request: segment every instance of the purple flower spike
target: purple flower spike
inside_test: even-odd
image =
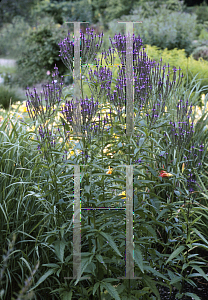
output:
[[[39,116],[45,121],[47,120],[54,114],[55,110],[55,104],[59,105],[60,103],[60,99],[62,95],[62,87],[63,83],[62,80],[62,76],[61,78],[61,82],[58,83],[58,74],[59,74],[58,69],[55,64],[54,70],[55,69],[54,77],[57,78],[57,79],[52,81],[52,85],[48,84],[44,85],[42,85],[44,91],[40,93],[40,98],[36,91],[36,88],[34,88],[34,94],[29,92],[29,88],[27,88],[28,92],[26,92],[27,99],[26,105],[29,116],[31,118],[34,120]],[[46,109],[44,112],[44,107],[46,103]],[[44,103],[43,101],[43,96],[45,99]]]
[[[89,62],[94,60],[97,53],[100,49],[102,45],[103,41],[103,31],[98,37],[98,42],[97,40],[97,36],[93,34],[94,29],[91,29],[91,33],[89,28],[87,28],[86,31],[86,35],[81,32],[80,51],[82,63],[85,64],[89,63]],[[72,41],[69,40],[70,34],[68,30],[68,36],[62,41],[58,44],[60,48],[60,56],[63,62],[66,66],[68,68],[72,71],[73,71],[73,67],[74,47],[74,40]],[[86,38],[87,34],[89,36]]]

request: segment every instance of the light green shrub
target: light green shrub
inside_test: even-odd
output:
[[[162,56],[162,58],[163,66],[165,63],[167,67],[169,62],[171,74],[170,72],[170,80],[172,80],[173,71],[172,70],[174,66],[178,69],[181,68],[181,72],[184,74],[183,83],[185,85],[190,83],[197,74],[197,76],[196,80],[201,80],[200,83],[200,88],[201,88],[208,85],[208,62],[200,58],[198,61],[194,59],[192,55],[190,57],[186,58],[185,51],[184,49],[180,50],[176,49],[170,50],[165,49],[163,50],[155,46],[145,45],[146,52],[149,58],[154,59],[158,64]],[[204,90],[207,94],[208,90]]]
[[[139,10],[136,15],[123,16],[120,20],[114,20],[111,22],[109,22],[109,28],[113,34],[113,35],[119,32],[124,33],[125,31],[125,25],[117,23],[117,21],[142,21],[142,23],[134,24],[134,32],[136,35],[140,35],[144,44],[154,45],[163,49],[167,48],[169,50],[176,48],[181,49],[185,49],[187,55],[190,55],[193,50],[192,42],[196,37],[197,16],[185,13],[179,12],[173,12],[164,8],[157,8],[157,15],[154,15],[148,18],[144,18]]]
[[[198,38],[201,40],[208,40],[208,32],[204,27],[201,31],[201,32]]]
[[[21,54],[25,47],[25,36],[27,33],[30,27],[28,23],[24,21],[23,17],[17,16],[13,19],[13,24],[5,24],[1,30],[0,33],[0,54],[1,56],[5,56],[13,58],[18,58]]]
[[[59,49],[58,43],[60,43],[60,39],[62,39],[66,36],[68,31],[66,27],[61,27],[57,24],[55,24],[54,20],[48,17],[46,17],[38,20],[39,24],[37,28],[35,27],[30,29],[26,36],[25,43],[25,47],[24,51],[21,56],[17,61],[18,68],[18,72],[14,78],[14,82],[20,86],[24,88],[48,79],[47,72],[49,70],[51,74],[54,70],[55,63],[58,68],[61,76],[66,72],[66,68],[59,56]]]
[[[203,47],[198,47],[193,51],[192,55],[194,59],[198,60],[200,57],[203,58],[203,59],[208,61],[208,47],[206,46],[201,46]]]

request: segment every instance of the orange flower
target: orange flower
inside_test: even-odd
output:
[[[109,167],[109,171],[106,172],[106,174],[112,174],[112,170],[114,169],[110,168],[110,165]]]
[[[163,178],[163,177],[167,177],[174,176],[170,173],[166,173],[168,172],[162,170],[161,172],[160,170],[160,175],[159,176]]]

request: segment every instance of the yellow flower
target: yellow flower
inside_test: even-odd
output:
[[[118,195],[125,196],[120,199],[126,199],[126,191],[121,191],[123,192]]]
[[[70,151],[70,155],[73,156],[74,155],[74,151]]]
[[[106,174],[112,174],[112,170],[113,170],[109,165],[109,171],[106,172]]]
[[[21,104],[23,105],[19,107],[19,112],[27,112],[26,101],[25,101]]]

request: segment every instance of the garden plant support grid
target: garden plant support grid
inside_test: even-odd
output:
[[[140,277],[134,277],[134,259],[133,226],[133,165],[126,165],[126,277],[120,277],[117,279],[140,279]],[[81,208],[80,193],[80,166],[76,165],[74,168],[74,202],[73,211],[74,209],[73,221],[74,225],[73,230],[73,277],[63,277],[66,279],[77,279],[75,286],[81,277],[81,223],[80,210],[85,208]],[[127,90],[126,88],[127,96],[126,121],[126,136],[132,136],[134,129],[134,101],[133,82],[134,78],[133,73],[133,23],[142,23],[141,21],[133,22],[117,22],[126,24],[126,34],[127,38],[126,47],[126,58]],[[80,22],[67,22],[70,23],[74,23],[74,34],[75,38],[74,43],[74,99],[80,99],[81,92],[80,77]],[[81,134],[81,110],[80,103],[77,101],[75,112],[77,122],[74,129],[79,137]],[[104,209],[102,208],[86,208],[89,209]],[[89,277],[82,277],[82,279],[89,279]],[[104,208],[108,210],[113,208]]]

